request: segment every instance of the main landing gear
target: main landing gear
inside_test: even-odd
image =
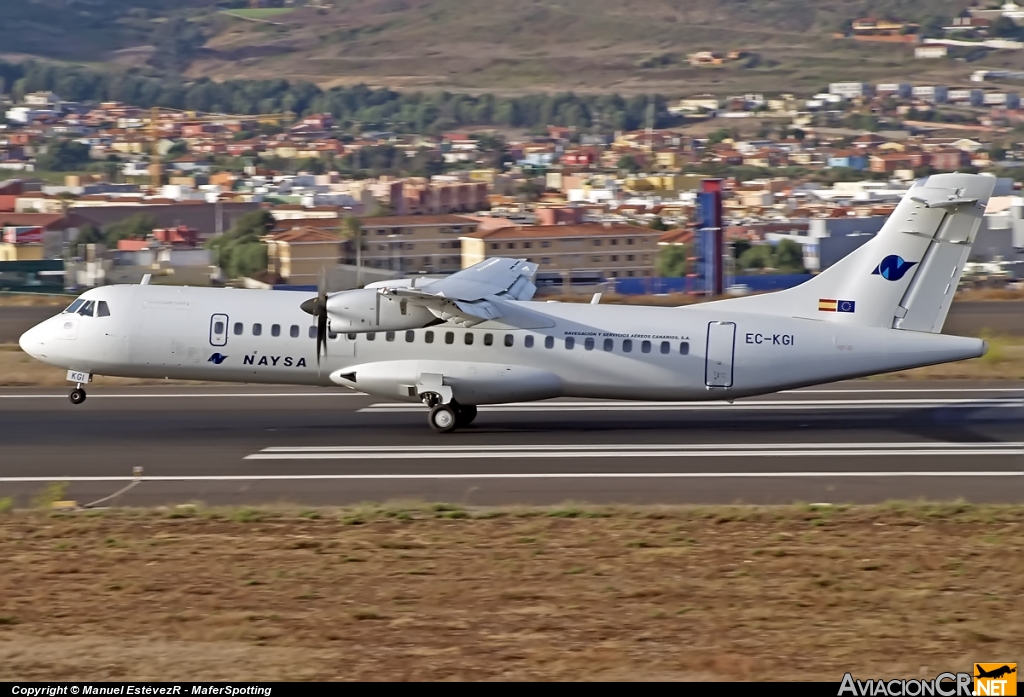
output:
[[[72,404],[77,405],[83,403],[86,399],[87,394],[85,390],[79,385],[69,393],[69,398]]]
[[[473,422],[477,415],[477,407],[473,405],[461,405],[454,401],[447,404],[440,403],[440,397],[436,395],[424,395],[424,402],[430,409],[428,420],[431,428],[440,433],[451,432],[457,428],[467,426]]]

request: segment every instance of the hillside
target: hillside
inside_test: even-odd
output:
[[[0,56],[44,58],[135,67],[146,64],[192,76],[307,79],[325,86],[361,83],[399,88],[440,88],[456,91],[515,92],[553,90],[680,93],[706,89],[814,91],[830,80],[900,77],[962,79],[977,65],[951,61],[915,61],[909,46],[856,42],[831,36],[846,21],[869,14],[924,21],[933,16],[948,18],[968,5],[970,0],[314,0],[295,0],[296,7],[248,9],[247,0],[24,0],[7,9],[0,27]],[[685,61],[694,50],[746,50],[752,56],[724,67],[695,68]],[[986,58],[985,66],[1024,66],[1024,55],[1006,51]]]

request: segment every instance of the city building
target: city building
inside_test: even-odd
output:
[[[488,231],[480,231],[462,237],[462,267],[467,268],[491,256],[523,258],[540,265],[542,271],[562,275],[569,283],[574,272],[584,272],[609,278],[652,277],[656,275],[656,263],[659,250],[658,242],[664,233],[635,225],[609,224],[510,226]]]

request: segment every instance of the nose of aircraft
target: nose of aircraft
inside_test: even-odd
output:
[[[43,332],[38,325],[28,330],[22,334],[19,340],[19,345],[23,351],[31,356],[38,358],[42,354],[43,348]]]

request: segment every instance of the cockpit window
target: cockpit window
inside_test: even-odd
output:
[[[86,301],[82,299],[77,299],[70,304],[68,308],[65,309],[64,313],[73,313]]]
[[[110,313],[107,302],[103,301],[99,301],[97,306],[96,313],[96,317],[105,317],[110,316]]]
[[[93,316],[95,308],[96,301],[89,300],[84,302],[82,306],[78,309],[77,314],[85,316]]]

